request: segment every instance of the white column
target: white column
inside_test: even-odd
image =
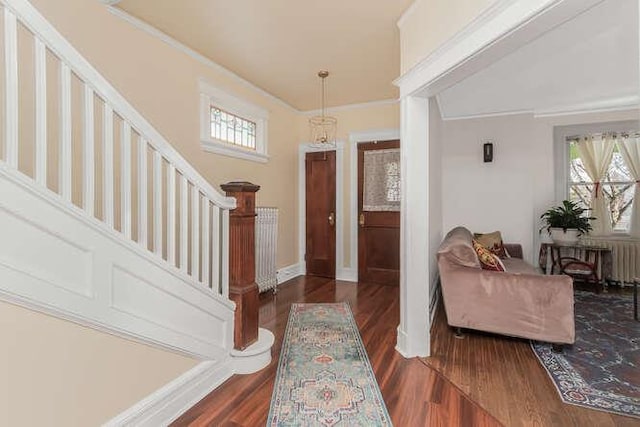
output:
[[[409,96],[401,100],[401,186],[402,196],[401,215],[400,314],[396,350],[405,357],[428,356],[430,352],[429,315],[429,294],[430,270],[428,257],[433,256],[429,251],[429,157],[429,106],[427,98]]]

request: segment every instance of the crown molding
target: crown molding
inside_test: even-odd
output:
[[[400,87],[400,98],[411,96],[429,97],[436,94],[492,63],[497,59],[512,52],[515,47],[522,45],[605,0],[497,0],[475,19],[437,49],[393,82]]]
[[[640,96],[634,95],[630,96],[610,98],[584,103],[572,104],[550,107],[522,110],[516,110],[465,115],[442,115],[442,121],[450,121],[476,119],[529,114],[536,118],[543,118],[573,115],[586,114],[602,113],[640,109]]]
[[[425,68],[429,64],[437,61],[454,47],[473,35],[476,32],[491,21],[498,15],[503,12],[514,3],[514,0],[498,0],[487,7],[467,24],[463,28],[441,44],[427,56],[423,60],[418,62],[392,83],[400,87],[406,79],[406,76],[416,72],[420,69]],[[398,27],[402,27],[410,15],[414,13],[420,0],[415,0],[409,7],[397,22]]]
[[[636,95],[629,96],[610,98],[584,103],[566,105],[548,108],[536,109],[533,112],[535,118],[539,118],[579,114],[592,113],[601,113],[618,111],[631,110],[640,108],[640,96]]]
[[[170,46],[182,52],[206,66],[211,67],[214,71],[219,72],[248,88],[253,90],[290,111],[298,114],[307,115],[319,114],[321,109],[304,111],[298,109],[281,99],[259,87],[219,64],[192,49],[151,25],[135,17],[123,10],[113,6],[122,0],[99,0],[104,3],[110,6],[108,8],[111,13],[150,35],[159,39]],[[362,108],[397,103],[399,99],[388,99],[361,103],[348,104],[327,108],[326,111],[339,111]]]
[[[402,14],[398,20],[397,19],[396,24],[398,28],[402,28],[403,27],[405,22],[415,11],[420,0],[414,0]]]
[[[170,46],[178,50],[201,63],[226,76],[231,78],[236,82],[252,90],[257,92],[268,99],[293,112],[298,113],[302,112],[281,99],[257,86],[228,69],[183,44],[172,37],[153,26],[137,18],[117,7],[109,6],[109,11],[114,15],[122,19],[137,28],[159,39]],[[100,0],[106,3],[110,1],[121,1],[119,0]]]
[[[325,113],[337,112],[342,111],[374,107],[378,106],[389,105],[399,103],[399,100],[394,98],[395,99],[388,99],[361,103],[349,104],[327,108],[325,109]],[[301,111],[300,113],[306,116],[310,116],[319,114],[323,111],[320,109]]]

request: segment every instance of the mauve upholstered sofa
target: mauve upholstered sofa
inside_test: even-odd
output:
[[[453,327],[466,328],[559,344],[572,344],[575,340],[573,280],[567,275],[544,275],[537,269],[522,259],[522,250],[520,245],[505,245],[512,258],[502,259],[507,272],[488,271],[482,269],[472,245],[472,233],[464,227],[457,227],[450,231],[440,245],[437,256],[443,298],[448,324]]]

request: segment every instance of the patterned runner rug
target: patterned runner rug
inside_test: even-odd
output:
[[[388,426],[392,425],[350,308],[346,303],[331,304],[292,304],[279,362],[267,426]]]
[[[551,344],[532,342],[532,348],[553,381],[563,401],[567,403],[627,416],[640,418],[640,322],[633,320],[631,296],[607,294],[596,294],[592,292],[576,291],[575,298],[576,341],[573,346],[566,346],[562,354],[553,353],[550,348]]]

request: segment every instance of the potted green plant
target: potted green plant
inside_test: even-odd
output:
[[[551,208],[541,215],[542,222],[544,224],[540,230],[546,229],[549,233],[554,243],[567,245],[576,243],[580,235],[588,233],[592,228],[590,221],[596,218],[585,215],[586,209],[579,206],[575,201],[563,200],[562,205]]]

